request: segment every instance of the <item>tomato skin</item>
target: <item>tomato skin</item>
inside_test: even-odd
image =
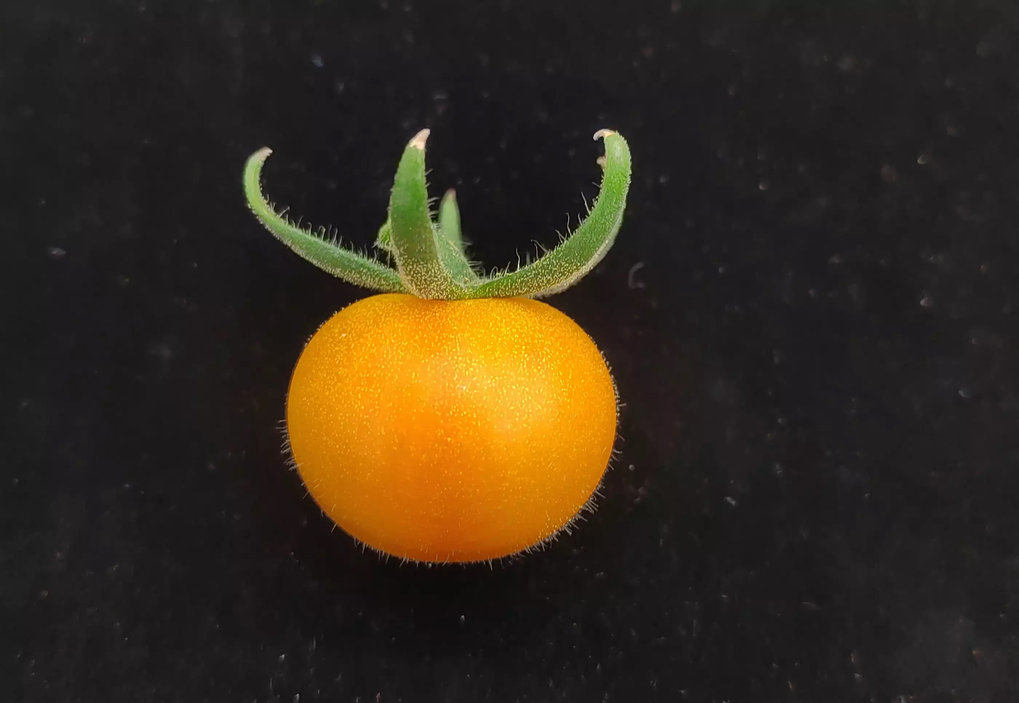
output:
[[[507,556],[543,542],[567,524],[592,496],[608,464],[616,431],[616,396],[608,368],[592,340],[574,321],[551,306],[531,299],[496,298],[456,301],[426,300],[403,294],[384,294],[363,299],[338,312],[317,331],[303,351],[291,379],[287,405],[288,438],[299,471],[314,500],[335,523],[357,539],[382,552],[407,559],[431,562],[470,562]]]

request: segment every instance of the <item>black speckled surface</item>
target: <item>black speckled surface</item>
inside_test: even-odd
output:
[[[0,686],[7,701],[757,701],[998,702],[1019,699],[1019,13],[1012,2],[744,2],[549,3],[343,2],[41,2],[5,2],[0,15],[0,233],[3,238],[3,466],[0,487]],[[552,300],[590,332],[611,362],[623,400],[621,459],[607,477],[601,509],[576,534],[531,557],[489,568],[424,569],[382,562],[330,529],[278,454],[287,377],[305,338],[333,311],[362,295],[295,258],[257,226],[242,204],[238,176],[245,156],[265,143],[277,150],[266,171],[267,191],[295,212],[367,245],[381,221],[401,143],[429,125],[433,191],[457,186],[467,232],[484,261],[500,265],[535,239],[549,244],[596,189],[594,130],[611,125],[629,137],[636,166],[629,213],[616,248],[586,282]]]

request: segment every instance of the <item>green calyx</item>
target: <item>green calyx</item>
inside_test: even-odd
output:
[[[271,233],[300,256],[324,270],[348,282],[382,292],[408,292],[422,298],[450,300],[492,297],[544,297],[567,289],[591,270],[604,256],[613,243],[621,224],[630,181],[631,159],[625,139],[613,130],[600,130],[593,137],[604,141],[605,156],[598,160],[604,171],[599,195],[580,225],[541,257],[514,270],[497,271],[485,276],[479,273],[466,255],[457,203],[452,189],[441,200],[436,218],[431,214],[425,177],[425,143],[430,131],[422,130],[408,144],[399,163],[390,200],[388,218],[379,231],[374,247],[393,264],[359,253],[294,224],[265,200],[260,187],[261,170],[271,151],[264,147],[249,157],[242,177],[246,199],[254,214]]]

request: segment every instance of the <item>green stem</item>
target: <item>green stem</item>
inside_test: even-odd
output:
[[[389,217],[391,249],[401,278],[409,290],[419,297],[434,299],[458,299],[466,297],[469,291],[465,281],[446,262],[456,259],[456,254],[467,263],[460,250],[436,231],[428,207],[424,150],[429,130],[423,130],[407,144],[398,167],[391,196]]]
[[[268,148],[262,148],[249,157],[244,170],[243,185],[248,204],[261,223],[278,239],[296,253],[321,269],[350,283],[371,289],[386,292],[403,292],[407,290],[398,273],[377,260],[366,257],[327,241],[309,231],[296,227],[285,218],[277,213],[265,199],[260,186],[260,181],[263,164],[272,151]]]
[[[386,292],[409,292],[423,298],[450,300],[470,298],[519,296],[536,297],[551,295],[573,285],[602,259],[613,243],[622,222],[631,175],[631,156],[625,139],[613,130],[600,130],[593,137],[604,141],[605,156],[598,160],[604,171],[599,195],[590,211],[575,231],[539,259],[516,270],[479,278],[465,255],[461,231],[460,216],[453,191],[447,192],[440,204],[437,224],[431,219],[425,176],[425,145],[429,132],[424,129],[407,144],[398,167],[389,204],[389,218],[379,230],[375,245],[394,259],[396,271],[375,259],[348,250],[296,226],[275,211],[265,199],[260,188],[261,170],[271,150],[264,148],[252,155],[245,166],[243,184],[249,206],[268,230],[295,252],[320,268],[351,283]]]
[[[473,290],[470,297],[505,297],[512,296],[543,297],[562,291],[575,283],[598,264],[614,242],[622,221],[631,176],[631,157],[626,141],[618,133],[608,130],[601,130],[594,135],[594,139],[603,139],[605,145],[604,170],[600,193],[592,209],[576,230],[552,250],[537,260],[512,272],[492,277]]]
[[[469,288],[473,289],[479,284],[481,279],[468,259],[465,250],[465,244],[462,237],[460,216],[454,192],[451,188],[444,195],[440,203],[438,215],[438,232],[440,236],[446,243],[440,251],[444,266],[452,273],[457,280]]]
[[[458,248],[462,250],[464,246],[461,229],[461,220],[454,189],[448,189],[444,195],[440,203],[438,215],[438,223],[441,234]]]

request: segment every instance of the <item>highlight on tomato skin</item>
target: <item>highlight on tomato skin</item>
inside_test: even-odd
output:
[[[425,562],[469,562],[500,558],[540,544],[568,524],[591,498],[609,462],[616,431],[616,395],[606,364],[591,339],[568,317],[542,302],[516,298],[447,302],[392,294],[370,297],[341,310],[314,335],[299,358],[288,393],[287,420],[291,449],[299,471],[315,501],[334,522],[361,542],[389,555]]]
[[[434,214],[429,208],[424,153],[429,131],[423,129],[407,143],[398,165],[385,221],[377,233],[374,257],[360,253],[293,223],[263,197],[260,177],[270,149],[260,149],[247,160],[242,181],[248,205],[262,224],[287,247],[319,268],[346,281],[381,293],[346,307],[321,326],[300,354],[286,399],[288,440],[296,466],[313,499],[338,526],[374,550],[409,560],[432,563],[488,561],[540,545],[572,522],[592,498],[609,463],[616,431],[617,395],[606,362],[589,336],[567,316],[537,300],[574,285],[606,255],[621,227],[631,176],[631,159],[627,142],[614,130],[599,130],[593,137],[604,144],[600,193],[577,228],[552,249],[527,265],[484,273],[467,255],[455,194],[448,190]]]

